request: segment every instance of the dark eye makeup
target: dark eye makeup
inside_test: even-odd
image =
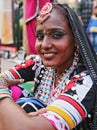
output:
[[[57,40],[55,39],[59,39],[64,36],[66,32],[65,31],[64,29],[51,29],[44,32],[43,30],[37,30],[36,33],[36,38],[40,41],[44,39],[45,35],[47,35],[51,37],[51,38]]]

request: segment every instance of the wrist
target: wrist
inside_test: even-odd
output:
[[[7,98],[11,98],[11,94],[8,88],[3,88],[1,89],[0,90],[0,99]]]
[[[7,88],[8,86],[7,81],[2,77],[0,77],[0,89],[3,88]]]
[[[11,98],[11,95],[9,89],[6,87],[8,87],[7,82],[2,75],[1,77],[0,75],[0,99],[6,98],[8,98],[6,97]]]

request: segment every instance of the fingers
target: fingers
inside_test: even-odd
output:
[[[27,114],[32,117],[37,116],[40,114],[45,113],[47,111],[46,108],[43,108],[35,112],[31,112]]]
[[[46,112],[47,111],[46,108],[41,108],[43,109],[38,110],[38,114],[41,114]]]
[[[32,117],[38,116],[38,112],[36,111],[37,112],[31,112],[27,114]]]
[[[9,86],[21,84],[24,82],[24,79],[17,79],[11,80],[8,78],[4,78],[6,81],[8,85]]]

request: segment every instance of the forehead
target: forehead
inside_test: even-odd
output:
[[[57,8],[53,8],[51,12],[49,17],[44,21],[42,23],[38,23],[36,27],[37,29],[42,27],[47,28],[63,28],[67,26],[69,27],[68,21],[66,15],[65,17],[65,12],[63,16],[62,10],[59,9],[61,8],[55,9]],[[63,9],[63,11],[64,11],[64,10]]]

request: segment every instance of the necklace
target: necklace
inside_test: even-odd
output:
[[[65,86],[68,85],[70,78],[71,73],[73,73],[78,64],[78,59],[79,61],[78,55],[79,55],[78,51],[75,51],[73,62],[72,64],[68,69],[64,70],[64,72],[61,77],[58,77],[57,73],[54,71],[56,70],[49,67],[46,67],[45,72],[41,81],[35,94],[35,98],[36,97],[42,101],[48,104],[49,106],[49,103],[53,102],[60,94],[64,92]],[[56,80],[59,80],[57,84],[53,83],[55,82],[54,79],[56,76]]]
[[[60,81],[62,77],[66,74],[67,69],[65,69],[63,73],[59,76],[56,69],[54,69],[55,80]]]

